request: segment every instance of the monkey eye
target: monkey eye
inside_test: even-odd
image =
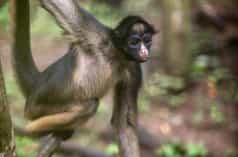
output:
[[[138,47],[139,43],[140,45],[141,40],[139,36],[138,37],[136,36],[131,36],[128,40],[128,42],[129,46],[133,48]]]
[[[144,33],[143,40],[145,44],[151,44],[152,40],[152,35],[148,33],[146,33],[145,35]]]

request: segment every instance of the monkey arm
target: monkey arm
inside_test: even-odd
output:
[[[79,4],[79,0],[41,0],[41,3],[43,7],[55,17],[58,23],[64,30],[66,34],[72,42],[76,42],[81,45],[81,47],[86,49],[90,49],[90,47],[95,47],[95,49],[98,49],[103,41],[108,38],[109,29],[101,23],[93,16],[88,12],[82,8],[81,8]]]
[[[136,129],[137,123],[138,107],[137,103],[139,91],[141,87],[142,81],[142,73],[141,68],[139,64],[134,62],[130,64],[126,78],[124,78],[124,83],[123,81],[117,90],[116,88],[116,92],[119,93],[117,97],[115,97],[115,103],[127,104],[128,108],[127,110],[128,110],[126,117],[127,117],[127,122]]]
[[[137,97],[139,90],[141,82],[141,73],[140,66],[137,64],[133,64],[130,68],[130,76],[124,80],[124,81],[117,84],[115,88],[114,105],[113,113],[112,118],[112,124],[116,130],[116,131],[118,138],[120,150],[120,156],[123,157],[140,157],[140,153],[139,149],[137,133],[136,128],[137,130]]]
[[[131,69],[131,86],[129,90],[129,99],[128,101],[132,103],[129,103],[128,116],[128,121],[130,124],[131,125],[136,128],[137,126],[138,107],[138,97],[139,91],[141,87],[142,81],[142,73],[140,65],[135,63],[135,64],[130,67]]]

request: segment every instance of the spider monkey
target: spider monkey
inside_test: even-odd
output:
[[[30,39],[29,4],[29,0],[11,0],[12,5],[13,43],[13,57],[15,73],[20,87],[26,99],[25,110],[25,116],[33,121],[26,126],[26,130],[30,133],[37,134],[48,133],[53,141],[55,139],[63,140],[69,138],[77,126],[80,126],[96,113],[100,98],[104,96],[110,88],[114,88],[114,106],[112,120],[112,125],[118,130],[120,146],[126,145],[132,136],[136,142],[136,134],[133,130],[136,128],[137,114],[137,99],[142,80],[142,75],[140,63],[148,60],[152,43],[152,37],[156,32],[152,25],[139,16],[128,16],[121,21],[116,28],[112,29],[102,24],[95,18],[81,7],[78,0],[41,0],[41,4],[49,13],[55,17],[57,22],[63,29],[69,40],[69,48],[66,54],[41,72],[37,69],[31,53]],[[138,157],[138,154],[131,155],[128,146],[121,154],[126,157]],[[123,138],[125,134],[128,135],[127,139]]]

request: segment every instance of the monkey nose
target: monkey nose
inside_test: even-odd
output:
[[[139,55],[142,60],[147,60],[147,59],[149,56],[149,52],[147,48],[142,44],[140,50]]]

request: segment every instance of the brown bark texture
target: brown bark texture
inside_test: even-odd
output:
[[[15,149],[15,144],[13,130],[12,123],[9,111],[9,108],[6,95],[6,90],[5,90],[3,74],[2,70],[1,61],[0,62],[0,157],[12,157],[16,156]]]

